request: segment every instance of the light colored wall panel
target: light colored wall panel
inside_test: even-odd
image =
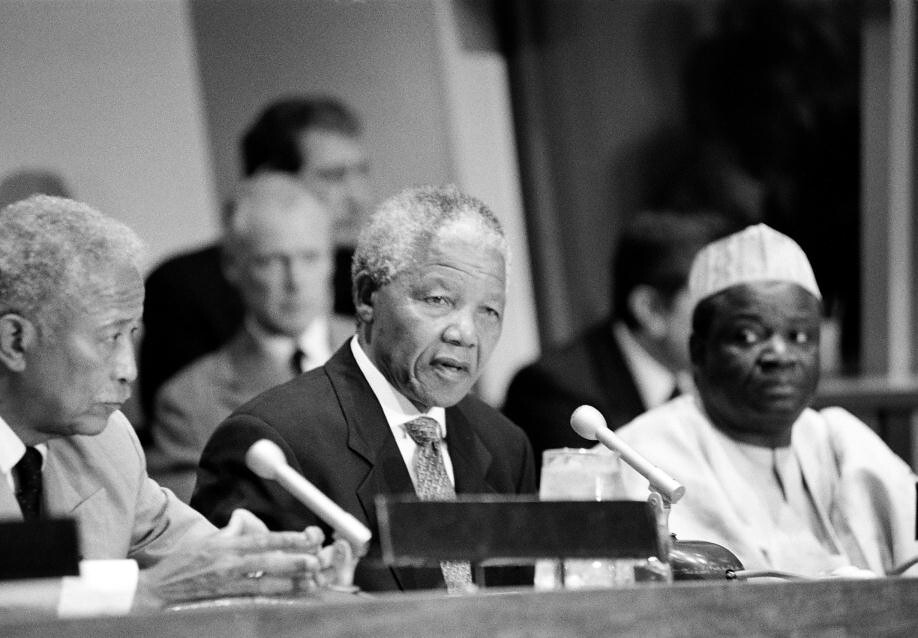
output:
[[[0,1],[0,176],[25,166],[51,168],[67,180],[75,196],[128,223],[144,238],[150,249],[151,262],[182,246],[192,245],[211,237],[216,225],[208,146],[204,137],[196,70],[185,3],[180,0],[152,0],[123,2],[118,0]]]
[[[443,70],[441,78],[447,109],[453,171],[460,186],[480,198],[492,208],[503,224],[511,249],[508,296],[502,337],[479,383],[480,396],[494,405],[501,405],[513,373],[538,355],[538,336],[535,305],[510,100],[506,61],[491,45],[464,46],[462,31],[489,26],[475,24],[487,20],[481,12],[458,12],[462,7],[447,0],[436,0],[440,62]]]
[[[265,2],[249,0],[193,0],[191,6],[213,150],[215,178],[220,194],[229,194],[242,172],[237,142],[248,125],[268,102],[286,94],[335,94],[358,111],[364,122],[376,197],[386,197],[408,184],[447,181],[455,178],[451,175],[442,90],[438,78],[436,31],[431,1],[420,0],[360,2],[280,0]]]
[[[479,386],[480,395],[494,405],[501,403],[510,374],[537,354],[537,339],[505,62],[497,51],[466,51],[460,44],[462,27],[452,14],[453,3],[424,0],[357,2],[278,0],[268,3],[245,0],[194,0],[191,4],[213,150],[215,177],[220,192],[227,195],[242,172],[238,144],[245,129],[264,105],[282,94],[336,94],[356,109],[364,121],[376,196],[380,199],[410,184],[453,182],[490,205],[506,225],[514,250],[511,294],[504,334]],[[486,12],[469,17],[483,22],[490,19]]]

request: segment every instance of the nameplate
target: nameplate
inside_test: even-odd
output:
[[[28,521],[0,521],[0,580],[10,580],[59,577],[79,574],[79,557],[76,524],[73,519],[44,519]]]
[[[660,541],[654,513],[645,501],[541,501],[536,499],[486,496],[463,496],[454,501],[419,501],[416,496],[379,495],[376,500],[383,560],[389,565],[433,565],[440,560],[462,560],[490,564],[518,564],[545,558],[644,558],[660,555]]]

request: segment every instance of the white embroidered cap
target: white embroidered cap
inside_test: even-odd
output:
[[[763,224],[757,224],[707,245],[695,257],[689,276],[688,286],[692,309],[701,300],[735,285],[761,281],[783,281],[796,283],[821,300],[821,295],[810,263],[800,246],[791,238]]]

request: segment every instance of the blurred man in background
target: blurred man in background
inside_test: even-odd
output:
[[[362,127],[356,115],[345,104],[330,98],[290,97],[272,102],[262,111],[244,134],[241,145],[244,174],[249,177],[263,170],[288,173],[295,176],[327,206],[333,218],[332,229],[335,244],[334,307],[338,314],[353,315],[353,305],[350,299],[349,267],[357,229],[371,202],[368,158],[362,139]],[[140,393],[142,410],[149,419],[159,386],[193,360],[220,347],[237,332],[244,314],[243,304],[236,290],[223,276],[219,245],[211,245],[169,259],[152,271],[146,281],[146,302],[144,310],[144,329],[140,347]]]
[[[288,381],[295,375],[321,365],[354,331],[354,319],[333,315],[331,281],[333,258],[332,221],[326,206],[302,186],[302,182],[289,174],[263,171],[242,182],[226,222],[222,248],[226,280],[240,293],[245,315],[242,325],[228,343],[185,367],[159,388],[149,429],[154,445],[148,452],[151,475],[161,484],[171,488],[185,502],[189,501],[201,450],[216,426],[235,409],[264,390]]]
[[[547,351],[535,362],[521,369],[511,381],[503,410],[530,438],[539,466],[543,450],[562,447],[583,447],[587,443],[570,428],[570,414],[579,406],[587,403],[597,408],[613,428],[691,388],[688,351],[690,320],[686,287],[688,272],[696,252],[711,240],[727,233],[731,223],[714,213],[647,211],[638,213],[623,230],[611,262],[612,314],[568,343]]]

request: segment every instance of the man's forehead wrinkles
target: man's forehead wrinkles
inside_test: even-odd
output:
[[[431,262],[417,269],[419,278],[429,278],[434,279],[450,275],[457,275],[461,277],[473,277],[478,276],[493,277],[498,280],[500,276],[492,272],[487,268],[482,268],[472,263],[464,264],[437,262]]]

